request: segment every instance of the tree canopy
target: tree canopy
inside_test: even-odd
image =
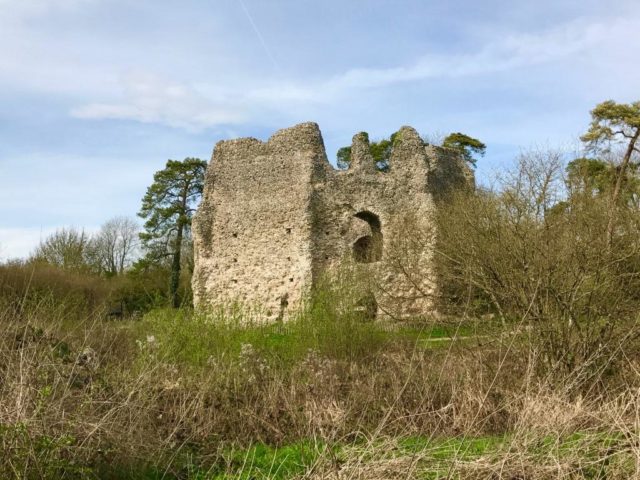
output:
[[[588,130],[581,138],[591,150],[601,149],[603,145],[613,142],[620,142],[627,143],[633,141],[632,147],[636,152],[640,152],[635,145],[640,131],[640,101],[627,104],[619,104],[612,100],[608,100],[597,105],[591,112],[592,121]]]
[[[139,225],[132,219],[127,217],[114,217],[106,222],[101,226],[100,230],[91,240],[88,252],[95,269],[99,272],[111,276],[122,274],[133,262],[138,242]]]
[[[624,151],[621,162],[615,173],[615,181],[610,195],[609,212],[609,223],[607,227],[607,243],[610,248],[616,219],[616,209],[623,195],[621,193],[634,154],[640,153],[637,143],[640,136],[640,101],[627,104],[619,104],[612,100],[608,100],[597,105],[591,112],[592,120],[588,130],[581,138],[589,150],[596,152],[610,151],[612,144],[623,145]]]
[[[455,150],[461,154],[465,161],[474,166],[477,160],[476,156],[484,156],[486,149],[486,145],[479,140],[462,133],[457,132],[450,134],[444,138],[442,145],[444,147]],[[391,156],[392,149],[397,136],[399,132],[395,132],[388,138],[370,142],[369,147],[369,151],[378,171],[385,172],[389,171],[390,167],[389,161]],[[352,146],[344,146],[337,151],[337,166],[341,169],[348,169],[352,160]],[[369,140],[368,132],[361,132],[365,137]]]
[[[459,132],[455,132],[448,135],[443,141],[442,146],[448,148],[458,151],[468,163],[475,167],[477,160],[474,155],[484,156],[486,149],[486,145],[479,140]]]
[[[390,167],[389,162],[393,145],[398,133],[394,132],[388,139],[382,139],[378,141],[373,141],[369,143],[369,151],[377,170],[383,172],[387,172]],[[337,153],[337,164],[339,169],[346,169],[350,166],[352,158],[351,146],[346,146],[339,149]],[[366,138],[369,142],[369,136],[367,132],[361,132]]]
[[[163,258],[168,256],[172,258],[170,289],[173,307],[178,307],[180,303],[178,296],[178,289],[181,267],[181,256],[185,235],[189,234],[192,218],[203,191],[204,185],[204,176],[207,164],[205,161],[195,158],[187,158],[183,161],[168,160],[164,169],[155,173],[153,182],[148,188],[143,200],[139,216],[145,219],[144,231],[139,235],[147,252],[147,260]]]
[[[66,270],[82,271],[86,271],[90,270],[87,260],[87,253],[90,242],[90,237],[84,230],[80,230],[73,228],[60,228],[40,242],[31,257],[32,261],[45,263],[59,267]]]
[[[568,187],[573,190],[587,193],[591,195],[602,194],[607,191],[610,191],[612,185],[615,179],[611,167],[605,161],[595,158],[582,157],[573,160],[567,164],[566,170]]]

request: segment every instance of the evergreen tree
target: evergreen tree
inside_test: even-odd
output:
[[[612,100],[608,100],[597,105],[591,112],[592,121],[588,130],[581,138],[590,150],[595,151],[608,150],[612,144],[622,144],[624,148],[624,153],[619,167],[616,172],[615,181],[610,197],[609,210],[609,220],[606,233],[607,237],[607,246],[611,246],[616,219],[616,212],[621,196],[621,190],[634,154],[640,153],[637,143],[640,136],[640,101],[627,104],[618,104]]]
[[[183,161],[168,160],[164,169],[155,173],[154,181],[145,194],[139,216],[145,219],[144,230],[140,235],[143,244],[147,251],[147,261],[157,261],[170,255],[171,259],[170,294],[173,307],[177,308],[180,304],[178,290],[181,268],[181,254],[185,237],[189,234],[193,215],[204,188],[204,176],[207,164],[205,161],[195,158],[187,158]]]
[[[477,159],[473,156],[476,155],[484,156],[486,149],[486,145],[479,140],[459,132],[455,132],[448,135],[443,141],[442,146],[448,148],[458,151],[468,163],[475,167]]]
[[[393,145],[397,135],[397,132],[392,134],[389,139],[382,139],[378,141],[370,142],[369,151],[373,160],[377,170],[383,172],[387,172],[390,167],[389,162]],[[341,169],[346,169],[350,166],[352,158],[351,146],[346,146],[339,149],[337,153],[337,166]],[[368,141],[368,132],[360,132],[365,135]]]

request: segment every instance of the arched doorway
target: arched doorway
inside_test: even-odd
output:
[[[379,217],[375,214],[369,211],[362,211],[355,214],[354,216],[366,222],[369,226],[370,234],[362,236],[355,241],[352,246],[352,253],[354,261],[358,263],[372,263],[382,260],[383,244],[383,238],[381,230],[381,223]]]

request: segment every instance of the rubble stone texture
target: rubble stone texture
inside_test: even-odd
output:
[[[257,312],[264,319],[284,319],[305,300],[323,277],[345,264],[369,280],[368,298],[353,301],[363,301],[370,313],[402,318],[430,314],[432,309],[433,271],[431,242],[412,242],[413,237],[428,238],[425,233],[434,231],[434,214],[439,200],[450,190],[469,183],[470,173],[460,156],[451,151],[425,144],[413,128],[402,127],[394,143],[388,172],[379,172],[370,156],[367,135],[360,133],[353,137],[351,166],[348,170],[335,170],[328,161],[319,127],[314,123],[305,123],[276,132],[266,143],[252,138],[221,141],[215,147],[207,174],[203,200],[194,219],[193,230],[195,257],[193,288],[195,306],[217,306],[240,305]]]

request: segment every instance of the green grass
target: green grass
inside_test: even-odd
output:
[[[483,458],[496,458],[512,450],[513,437],[496,435],[496,436],[442,438],[430,438],[422,436],[414,436],[393,440],[396,448],[390,449],[387,441],[367,445],[360,443],[331,447],[331,457],[341,463],[357,456],[365,463],[376,460],[418,456],[420,460],[417,470],[419,478],[430,479],[450,478],[451,466],[456,462],[470,462]],[[243,450],[230,450],[225,452],[214,466],[208,469],[191,468],[186,478],[190,480],[261,480],[265,479],[286,480],[301,476],[322,457],[327,458],[328,446],[309,442],[301,442],[277,448],[259,444]],[[603,449],[614,448],[621,439],[605,433],[579,432],[562,437],[545,437],[528,445],[526,454],[543,459],[557,458],[561,460],[580,451],[582,460],[598,459]],[[585,478],[605,478],[600,476],[604,470],[601,462],[595,461],[593,465],[581,470]],[[160,472],[149,472],[136,478],[148,480],[161,478]],[[359,453],[364,447],[366,454]]]
[[[315,317],[313,321],[306,317],[297,318],[286,323],[261,324],[243,323],[239,321],[211,321],[207,316],[190,312],[178,312],[166,310],[156,310],[145,316],[143,320],[135,325],[136,334],[143,345],[150,336],[161,355],[169,361],[196,366],[205,366],[212,358],[221,361],[238,358],[245,345],[251,345],[254,350],[271,363],[286,366],[302,359],[312,350],[326,357],[350,360],[367,360],[387,346],[392,337],[381,328],[371,323],[363,323],[352,317],[333,318],[328,316],[323,318]]]
[[[338,315],[325,311],[315,311],[301,315],[285,323],[258,324],[235,317],[223,320],[186,310],[157,309],[149,313],[132,327],[143,348],[147,338],[152,337],[159,354],[168,361],[194,366],[206,366],[211,360],[222,361],[238,358],[245,345],[250,345],[260,356],[271,364],[285,367],[300,361],[312,350],[323,357],[353,361],[366,361],[374,358],[380,352],[400,343],[414,345],[426,348],[438,348],[454,340],[467,340],[483,333],[491,336],[492,326],[478,323],[448,324],[433,324],[416,322],[393,329],[383,322],[364,322],[356,315]]]
[[[327,454],[327,445],[309,442],[301,442],[277,448],[261,444],[254,445],[247,449],[227,450],[214,465],[208,468],[199,468],[191,465],[181,468],[182,472],[178,475],[149,468],[142,468],[135,471],[120,470],[120,474],[141,480],[151,480],[184,478],[190,480],[288,480],[301,476],[323,456]],[[393,452],[392,457],[409,456],[418,454],[428,456],[431,466],[425,473],[425,478],[441,478],[436,476],[446,470],[446,466],[453,458],[470,460],[496,450],[503,441],[502,437],[485,437],[465,439],[430,439],[423,437],[410,437],[398,440],[397,449]],[[358,450],[365,445],[358,443],[332,447],[332,457],[341,463],[347,460],[354,450]],[[371,460],[378,459],[377,445],[367,446],[372,452],[368,456]]]
[[[285,480],[304,473],[317,459],[325,447],[306,442],[297,443],[279,448],[270,447],[262,444],[257,444],[246,450],[230,452],[225,458],[226,466],[223,471],[215,473],[211,472],[194,478],[205,480],[225,480],[233,478],[240,480],[255,480],[264,479]]]
[[[325,445],[308,442],[300,442],[278,448],[261,444],[257,444],[245,449],[229,449],[223,452],[213,465],[206,467],[192,464],[193,457],[187,457],[176,459],[172,468],[167,470],[161,470],[152,466],[131,466],[125,467],[105,466],[92,472],[100,478],[114,479],[125,478],[139,480],[255,480],[286,480],[301,476],[323,454],[326,449]]]
[[[466,438],[468,437],[458,438],[431,439],[424,437],[408,437],[399,441],[398,451],[404,455],[425,454],[434,459],[441,460],[449,460],[453,458],[460,458],[464,459],[475,458],[488,452],[497,450],[505,442],[505,438],[501,436],[484,436],[486,437]]]
[[[609,432],[576,432],[563,436],[547,436],[527,442],[522,439],[517,440],[510,435],[496,436],[431,439],[423,437],[409,437],[399,441],[398,455],[422,455],[421,466],[422,478],[429,479],[448,478],[453,461],[471,462],[480,458],[497,459],[516,452],[542,464],[554,459],[559,462],[565,461],[576,464],[575,468],[582,478],[607,478],[606,473],[610,463],[605,452],[624,451],[624,437],[620,435],[613,435]],[[618,460],[622,462],[633,463],[633,455]],[[631,470],[634,466],[628,465]]]

